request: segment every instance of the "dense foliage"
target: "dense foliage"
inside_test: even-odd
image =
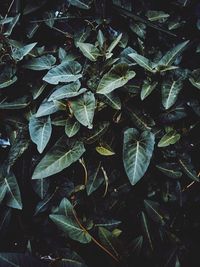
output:
[[[8,0],[0,2],[0,239],[0,266],[32,266],[79,267],[118,266],[122,267],[141,266],[162,267],[198,266],[200,235],[199,157],[200,76],[200,6],[197,0],[171,0],[167,1],[145,0],[138,1],[124,0],[55,0]]]

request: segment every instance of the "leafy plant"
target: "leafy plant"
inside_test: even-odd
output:
[[[135,1],[125,0],[101,1],[89,0],[68,0],[52,1],[14,0],[0,2],[0,189],[0,226],[1,246],[0,266],[55,266],[72,267],[101,266],[102,262],[107,266],[173,266],[194,266],[198,260],[198,245],[200,240],[197,234],[200,229],[199,206],[199,125],[200,107],[199,92],[200,86],[199,51],[199,1],[186,1],[176,0],[164,2],[149,0]]]

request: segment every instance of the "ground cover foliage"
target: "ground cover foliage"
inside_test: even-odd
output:
[[[63,0],[55,1],[45,0],[7,1],[0,1],[0,252],[0,266],[50,266],[61,267],[124,266],[163,266],[167,267],[198,266],[200,237],[199,152],[200,148],[199,133],[200,100],[199,96],[200,82],[200,31],[200,6],[198,1],[182,0],[159,1],[153,0],[115,0],[111,1],[97,0]]]

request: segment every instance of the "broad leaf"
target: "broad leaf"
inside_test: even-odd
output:
[[[156,166],[158,169],[159,170],[164,174],[169,177],[174,178],[180,178],[182,176],[182,172],[180,170],[180,166],[179,168],[178,164],[173,163],[169,163],[165,162],[157,165]]]
[[[99,164],[92,164],[88,166],[88,181],[86,185],[86,189],[88,196],[90,195],[99,188],[99,187],[103,182],[104,180],[102,172],[100,166],[101,168],[101,162],[97,163]]]
[[[149,10],[146,14],[146,15],[150,21],[155,21],[164,22],[170,15],[162,11]]]
[[[163,224],[161,225],[165,224],[166,219],[170,219],[168,218],[168,214],[164,211],[161,208],[160,204],[154,201],[148,200],[144,200],[144,204],[146,211],[150,218],[154,221]]]
[[[52,214],[49,216],[50,218],[58,227],[60,229],[65,233],[71,238],[74,240],[78,241],[81,243],[88,243],[91,241],[91,237],[89,233],[80,227],[75,217],[75,210],[74,212],[73,207],[71,204],[68,199],[64,198],[61,202],[59,207],[59,211],[58,214]]]
[[[151,72],[155,72],[154,70],[155,64],[156,63],[154,63],[145,57],[136,53],[133,53],[129,54],[129,57],[133,59],[138,65],[147,70]]]
[[[10,110],[14,110],[23,109],[27,107],[30,103],[31,101],[30,97],[26,96],[22,96],[24,97],[18,98],[16,99],[11,102],[9,100],[8,102],[6,98],[2,100],[0,100],[0,109]]]
[[[84,88],[81,88],[80,90],[81,85],[78,79],[76,82],[67,84],[65,85],[58,85],[48,99],[48,101],[64,99],[69,98],[75,97],[83,93],[88,89]]]
[[[164,147],[174,144],[179,141],[180,137],[181,138],[180,134],[179,134],[174,130],[170,130],[172,131],[167,132],[161,139],[158,144],[158,147]]]
[[[96,150],[100,155],[105,156],[111,156],[115,154],[115,153],[112,149],[108,144],[101,143],[100,145],[96,147]]]
[[[49,151],[42,159],[36,167],[33,174],[32,179],[42,179],[57,173],[68,167],[79,159],[85,151],[85,149],[82,142],[77,141],[73,140],[69,141],[69,140],[66,136],[62,136]]]
[[[52,114],[58,111],[59,109],[58,105],[55,105],[54,101],[46,101],[42,102],[42,103],[37,111],[37,113],[35,115],[37,118],[48,115]]]
[[[31,139],[37,146],[39,153],[42,153],[48,143],[51,136],[52,130],[51,121],[50,116],[46,117],[38,118],[34,116],[32,116],[29,122],[29,130]]]
[[[185,41],[181,43],[176,46],[167,52],[161,59],[158,63],[158,66],[169,66],[174,63],[174,62],[179,55],[181,55],[181,54],[187,46],[189,42],[190,41]]]
[[[185,159],[184,157],[182,158],[180,158],[179,161],[180,166],[183,172],[190,178],[195,181],[199,182],[199,180],[196,170],[195,170],[193,165],[189,159]]]
[[[137,130],[133,128],[128,128],[124,133],[123,157],[124,167],[127,175],[132,185],[134,185],[142,178],[146,171],[150,163],[154,147],[154,135],[150,132],[144,131],[140,136],[138,131]]]
[[[0,88],[4,88],[9,86],[16,82],[17,80],[16,72],[16,68],[10,66],[6,66],[2,72],[1,71],[0,78]]]
[[[12,52],[12,56],[14,60],[18,61],[22,60],[25,56],[29,54],[34,47],[35,47],[37,43],[35,42],[36,43],[29,44],[18,48],[18,47],[13,48]]]
[[[152,92],[156,87],[158,83],[159,82],[153,81],[155,82],[151,82],[147,80],[145,80],[142,86],[141,95],[140,93],[141,100],[143,100],[152,93]]]
[[[99,237],[101,241],[102,244],[114,255],[118,258],[119,256],[119,251],[118,253],[116,246],[117,248],[117,240],[110,231],[103,227],[99,227],[98,231]]]
[[[111,92],[111,93],[103,95],[99,95],[100,99],[105,103],[112,107],[113,109],[120,110],[121,108],[121,101],[120,99],[115,92]]]
[[[102,49],[106,40],[104,35],[102,31],[100,30],[99,29],[97,37],[99,47],[101,48],[99,49]]]
[[[155,121],[149,116],[144,115],[144,114],[141,110],[134,108],[126,107],[127,115],[128,115],[130,119],[136,127],[143,131],[145,130],[150,131],[152,130],[153,126],[155,126]]]
[[[77,47],[80,49],[84,56],[88,58],[88,59],[92,61],[96,61],[99,56],[100,56],[100,52],[99,49],[92,44],[88,43],[85,43],[77,42]]]
[[[120,33],[113,41],[107,49],[106,53],[107,52],[109,54],[110,54],[120,41],[122,37],[122,33]]]
[[[22,209],[22,205],[21,196],[18,184],[16,178],[12,172],[5,174],[2,172],[0,175],[1,175],[0,180],[1,196],[3,193],[3,198],[8,206],[15,209]],[[2,200],[2,198],[0,195],[0,199]]]
[[[87,92],[85,93],[77,98],[78,99],[72,100],[70,102],[70,106],[72,110],[74,115],[79,122],[90,129],[93,127],[92,122],[93,124],[94,110],[95,112],[96,101],[93,93],[89,92]]]
[[[108,73],[107,73],[103,76],[99,84],[97,89],[97,93],[102,94],[107,94],[126,84],[130,79],[134,78],[135,74],[135,72],[134,71],[130,71],[128,65],[124,63],[123,63],[115,65]]]
[[[79,131],[80,127],[80,123],[73,118],[68,118],[66,121],[65,128],[65,132],[68,137],[72,137]]]
[[[70,61],[68,62],[64,62],[48,71],[48,72],[43,78],[44,81],[51,84],[57,84],[60,82],[73,82],[77,80],[83,76],[80,73],[81,69],[81,65],[78,62],[74,61]]]
[[[176,101],[178,97],[178,95],[181,90],[183,86],[183,81],[179,79],[180,80],[174,80],[176,81],[170,80],[165,80],[162,84],[161,88],[162,98],[162,103],[165,108],[165,109],[169,109]]]
[[[38,179],[36,180],[32,180],[32,185],[35,192],[41,199],[44,199],[48,191],[50,183],[49,179]]]
[[[26,63],[23,67],[27,69],[39,71],[42,70],[46,70],[46,69],[48,70],[52,68],[52,67],[56,62],[56,58],[54,56],[50,55],[46,55],[36,58],[34,58],[27,62]]]
[[[101,137],[105,134],[109,127],[109,122],[103,121],[105,122],[101,122],[96,125],[95,124],[94,130],[88,132],[88,133],[84,138],[84,142],[88,144],[91,144],[95,142]]]
[[[132,31],[137,34],[140,38],[144,39],[146,34],[146,25],[143,23],[138,22],[136,23],[131,23],[130,26],[129,26]]]

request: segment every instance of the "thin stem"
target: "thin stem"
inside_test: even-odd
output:
[[[116,261],[119,262],[119,259],[115,257],[112,253],[100,244],[85,228],[80,222],[77,216],[76,215],[75,211],[73,209],[73,214],[74,216],[76,221],[81,229],[86,233],[90,235],[92,241],[98,246],[105,252],[110,256]]]

